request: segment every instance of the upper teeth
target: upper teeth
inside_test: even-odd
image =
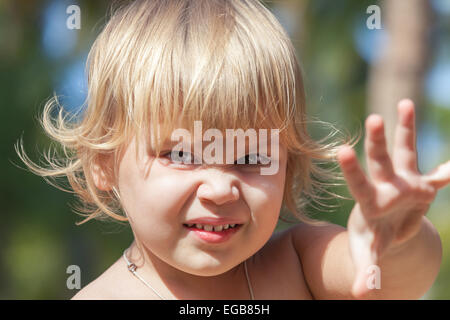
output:
[[[206,224],[187,224],[188,227],[191,227],[195,225],[196,228],[205,230],[206,231],[220,231],[225,230],[229,228],[232,228],[236,226],[236,224],[231,224],[219,225],[215,226]]]

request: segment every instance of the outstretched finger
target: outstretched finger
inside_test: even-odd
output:
[[[375,288],[380,289],[380,276],[381,272],[379,266],[378,268],[379,255],[372,242],[363,241],[359,238],[360,242],[354,242],[351,244],[353,261],[355,269],[355,274],[351,290],[352,296],[357,299],[365,298],[370,291]]]
[[[450,183],[450,160],[440,165],[435,169],[428,174],[423,176],[425,180],[437,189],[439,189],[444,187],[448,184]]]
[[[352,295],[355,299],[363,299],[370,291],[370,289],[367,284],[368,282],[368,277],[364,270],[360,270],[356,275],[351,291]]]
[[[338,160],[347,183],[350,192],[358,203],[363,207],[369,204],[373,197],[373,189],[358,161],[355,151],[349,146],[345,145],[340,148],[338,152]]]
[[[384,181],[391,180],[395,175],[390,157],[387,150],[387,146],[384,131],[383,119],[379,115],[373,114],[366,119],[366,130],[365,147],[367,158],[367,164],[370,176],[374,181],[379,180]]]
[[[399,102],[397,107],[398,113],[398,120],[395,133],[394,149],[393,154],[393,162],[396,170],[405,170],[417,173],[418,172],[417,163],[415,119],[414,103],[408,99],[404,99]]]

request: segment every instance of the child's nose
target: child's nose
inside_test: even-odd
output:
[[[217,205],[222,205],[231,202],[233,202],[239,199],[239,194],[238,183],[237,179],[233,174],[222,171],[213,173],[209,170],[204,170],[209,172],[205,172],[205,177],[202,183],[197,190],[197,197],[202,201],[209,201],[213,202]]]

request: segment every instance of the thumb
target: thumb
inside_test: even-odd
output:
[[[374,265],[368,265],[364,268],[360,268],[357,273],[352,287],[352,292],[351,292],[355,299],[364,299],[371,292],[377,289],[381,289],[381,273],[380,269],[377,265],[373,264]]]
[[[425,179],[430,183],[436,188],[439,189],[444,187],[448,184],[450,183],[450,160],[440,165],[431,172],[426,175],[425,174]]]

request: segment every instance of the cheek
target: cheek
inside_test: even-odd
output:
[[[252,193],[252,197],[248,200],[251,205],[249,204],[257,227],[264,224],[264,227],[260,229],[261,231],[261,237],[270,237],[277,224],[280,213],[284,192],[286,168],[286,164],[282,162],[280,165],[278,173],[274,175],[257,175],[248,181],[256,191]]]
[[[151,159],[148,163],[137,168],[135,174],[131,175],[126,179],[133,190],[133,194],[136,205],[136,211],[145,214],[149,211],[156,212],[162,212],[169,213],[175,211],[178,203],[185,193],[183,185],[184,178],[183,171],[172,170],[161,164],[158,159],[150,158]],[[165,214],[164,216],[171,214]]]
[[[122,180],[125,204],[127,213],[129,215],[133,228],[138,236],[144,240],[170,239],[170,234],[178,231],[174,230],[178,225],[173,223],[179,219],[178,215],[188,196],[186,189],[180,181],[183,181],[181,173],[162,167],[155,160],[147,175],[139,170],[132,174],[124,175]]]
[[[261,235],[269,236],[275,227],[279,216],[283,198],[285,178],[284,172],[280,172],[279,174],[271,176],[265,176],[257,175],[249,177],[243,180],[244,185],[243,190],[243,195],[248,206],[251,211],[252,218],[254,226],[260,228]]]
[[[247,186],[251,190],[247,192],[244,190],[245,199],[248,203],[251,208],[256,206],[259,208],[271,208],[275,205],[281,200],[283,193],[283,185],[279,184],[275,181],[270,181],[259,179],[254,179],[257,181],[251,181]]]
[[[268,209],[279,208],[281,204],[284,192],[285,178],[285,166],[280,165],[280,169],[278,173],[274,175],[265,175],[257,174],[245,176],[242,179],[243,183],[248,186],[251,191],[248,192],[246,196],[246,200],[256,205],[264,207]]]

